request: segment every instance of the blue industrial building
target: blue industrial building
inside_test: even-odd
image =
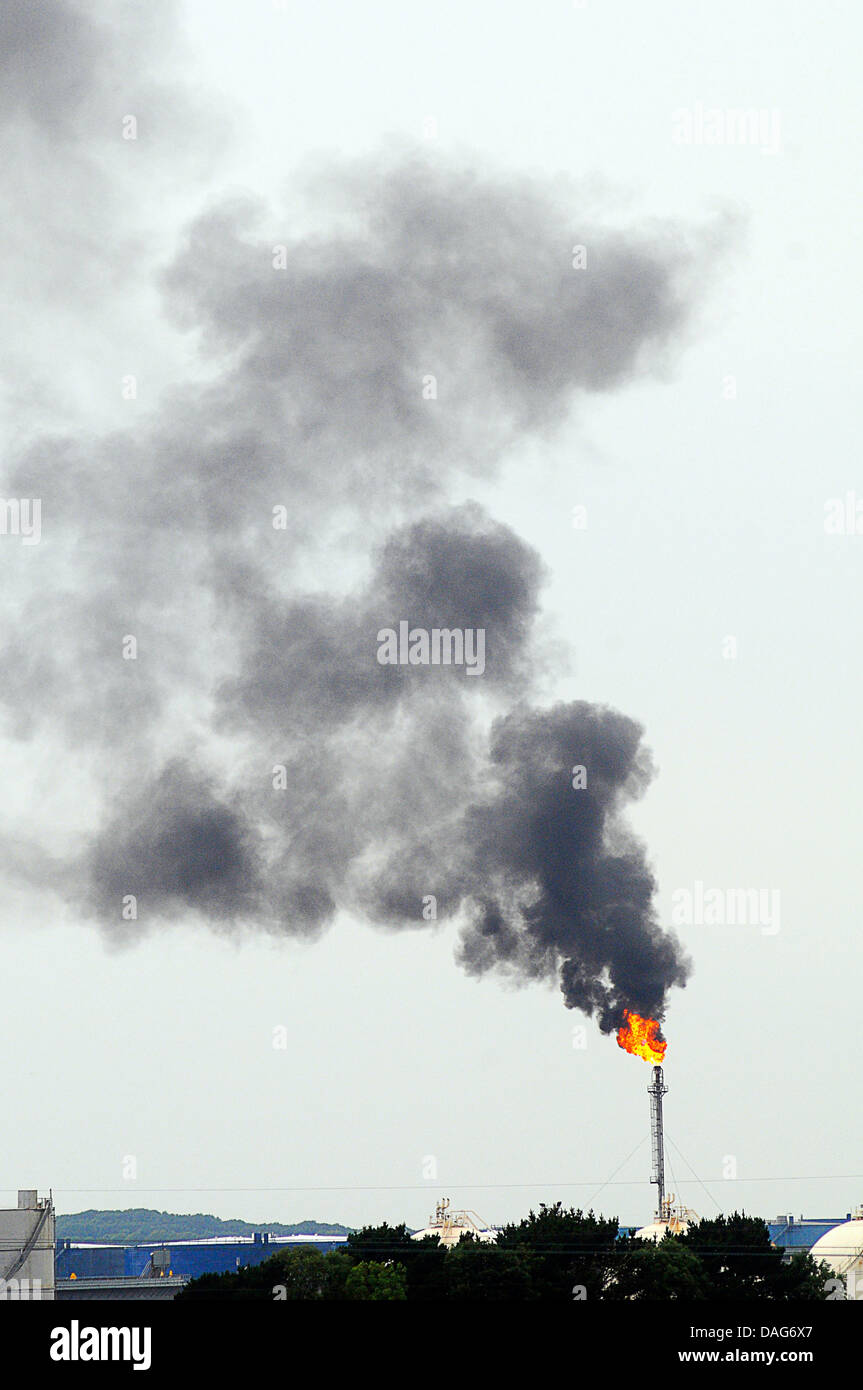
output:
[[[844,1216],[829,1218],[808,1218],[801,1215],[796,1221],[792,1215],[778,1217],[775,1222],[768,1223],[771,1241],[776,1246],[794,1253],[810,1251],[819,1238],[835,1227],[850,1219],[850,1213]]]
[[[57,1241],[55,1271],[57,1279],[128,1278],[148,1277],[157,1268],[176,1277],[192,1278],[211,1273],[233,1272],[244,1266],[254,1266],[283,1250],[310,1245],[324,1252],[342,1245],[346,1237],[318,1235],[283,1237],[256,1231],[252,1237],[233,1237],[128,1245],[94,1244],[76,1243],[66,1239]]]

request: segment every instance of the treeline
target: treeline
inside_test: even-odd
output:
[[[806,1252],[789,1256],[772,1246],[765,1221],[740,1213],[702,1221],[680,1236],[668,1236],[658,1244],[618,1235],[618,1221],[556,1204],[504,1228],[493,1245],[465,1235],[454,1249],[445,1250],[434,1236],[414,1241],[406,1225],[367,1227],[350,1234],[342,1248],[326,1253],[304,1246],[281,1252],[255,1267],[194,1279],[177,1297],[181,1299],[338,1300],[571,1300],[630,1301],[824,1300],[829,1272]]]
[[[267,1231],[282,1236],[305,1235],[346,1235],[350,1228],[341,1225],[306,1221],[294,1224],[250,1222],[236,1219],[223,1219],[207,1214],[179,1214],[148,1209],[92,1210],[56,1217],[56,1236],[82,1242],[113,1243],[124,1245],[158,1243],[223,1236],[250,1236],[256,1231]]]

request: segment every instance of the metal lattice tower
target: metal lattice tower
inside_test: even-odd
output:
[[[658,1188],[657,1201],[657,1219],[662,1220],[664,1216],[665,1196],[663,1117],[662,1097],[668,1089],[664,1082],[662,1066],[656,1065],[653,1069],[653,1081],[647,1092],[651,1096],[652,1183],[656,1183]]]

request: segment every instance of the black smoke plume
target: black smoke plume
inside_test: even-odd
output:
[[[45,536],[36,558],[13,573],[0,699],[7,737],[72,743],[86,770],[80,835],[52,858],[49,879],[118,942],[182,917],[199,916],[217,930],[315,935],[341,911],[396,930],[455,919],[462,925],[460,960],[468,971],[559,983],[566,1003],[613,1029],[626,1007],[662,1018],[669,990],[688,974],[679,945],[656,921],[654,875],[624,816],[652,774],[640,727],[630,718],[583,701],[537,710],[529,699],[546,659],[535,633],[544,568],[537,553],[475,503],[448,504],[451,489],[471,477],[489,479],[515,444],[547,438],[590,394],[616,390],[661,363],[682,332],[708,245],[677,230],[630,233],[607,227],[577,187],[563,195],[527,179],[484,177],[406,153],[393,160],[331,168],[310,186],[318,230],[246,197],[212,205],[189,228],[161,283],[168,318],[193,334],[208,368],[128,429],[108,435],[35,435],[8,461],[5,495],[42,498]],[[4,22],[16,46],[33,43],[33,65],[53,69],[56,110],[95,116],[81,93],[105,36],[59,2],[39,40],[19,4]],[[414,629],[482,629],[486,639],[484,672],[472,678],[464,666],[382,665],[377,634],[404,622]],[[0,117],[44,125],[21,84],[8,92]],[[77,75],[56,69],[70,34],[84,55]],[[15,874],[41,857],[3,848]],[[573,242],[588,246],[588,268],[572,267]],[[120,655],[127,636],[136,641],[135,659]],[[585,767],[585,785],[573,787],[573,766]]]

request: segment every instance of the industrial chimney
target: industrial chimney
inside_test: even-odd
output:
[[[662,1066],[656,1064],[653,1068],[653,1080],[647,1091],[651,1098],[652,1171],[651,1182],[658,1185],[656,1220],[661,1221],[665,1218],[664,1148],[662,1098],[668,1089],[664,1082]]]

